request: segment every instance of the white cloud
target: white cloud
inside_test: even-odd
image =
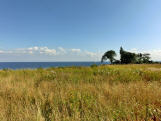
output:
[[[59,50],[60,54],[62,54],[66,53],[66,50],[64,48],[60,47],[58,47],[58,52]]]
[[[138,53],[138,49],[134,48],[129,51],[131,52]]]
[[[91,57],[97,56],[97,53],[86,51],[84,52]]]
[[[32,51],[34,49],[32,48],[28,48],[29,51]]]
[[[71,49],[72,52],[77,52],[77,53],[82,51],[79,49]]]
[[[24,48],[20,48],[13,50],[0,51],[0,53],[11,54],[43,54],[56,55],[56,50],[54,49],[50,49],[47,47],[38,47],[34,46],[36,47]]]
[[[58,47],[59,50],[64,52],[66,50],[64,48],[60,47]]]
[[[29,54],[33,54],[33,51],[29,51]]]
[[[37,51],[39,48],[40,47],[33,47],[33,50]]]
[[[102,54],[94,52],[86,51],[82,50],[78,48],[76,49],[74,48],[70,49],[66,49],[62,47],[59,47],[55,49],[51,49],[47,47],[39,47],[35,46],[35,47],[24,48],[20,48],[12,50],[0,50],[0,60],[1,62],[3,57],[3,61],[35,61],[100,61],[101,56]],[[11,58],[8,60],[7,59],[7,58]]]
[[[31,47],[27,49],[27,50],[31,51],[35,51],[39,50],[39,47],[35,46],[36,47]],[[22,50],[26,50],[26,49],[23,48]]]
[[[37,52],[38,50],[40,54],[47,54],[52,55],[56,55],[56,50],[54,49],[50,49],[47,47],[42,47],[38,48]]]
[[[0,50],[0,53],[4,53],[5,52]]]

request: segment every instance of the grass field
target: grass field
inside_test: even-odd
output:
[[[161,119],[161,65],[106,65],[108,66],[76,67],[53,68],[43,69],[39,68],[34,70],[29,69],[23,70],[0,70],[0,121],[160,121]]]

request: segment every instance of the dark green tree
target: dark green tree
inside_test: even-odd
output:
[[[126,64],[135,63],[137,62],[136,57],[138,56],[134,53],[128,52],[129,51],[124,51],[122,47],[120,49],[120,60],[122,64]]]
[[[142,64],[143,62],[142,56],[143,57],[142,53],[138,53],[140,54],[137,54],[137,62],[138,64]]]
[[[143,63],[149,63],[150,61],[150,54],[149,53],[145,53],[144,55],[143,53]]]
[[[112,50],[108,51],[102,56],[101,62],[105,61],[105,60],[109,59],[111,64],[113,64],[113,63],[115,59],[114,57],[116,56],[116,52]]]
[[[124,51],[122,47],[120,47],[120,60],[122,64],[124,61],[124,56],[123,58],[124,52]]]
[[[146,53],[144,54],[140,53],[138,54],[137,55],[137,63],[139,64],[146,63],[150,63],[151,62],[150,59],[150,54]]]
[[[155,63],[151,60],[150,59],[150,54],[146,53],[142,54],[144,53],[140,53],[136,54],[131,52],[125,51],[121,46],[120,51],[120,60],[117,60],[114,58],[116,55],[115,51],[111,50],[106,52],[102,57],[101,62],[102,62],[108,59],[110,60],[111,64],[141,64],[146,63],[144,64],[149,63]]]

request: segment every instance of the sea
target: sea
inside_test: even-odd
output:
[[[78,66],[90,66],[94,64],[99,65],[102,63],[100,62],[0,62],[0,69],[15,69],[13,70],[18,69],[30,69],[43,68],[58,67],[63,67]],[[110,64],[107,62],[105,63],[103,64]]]

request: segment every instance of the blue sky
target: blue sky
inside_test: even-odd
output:
[[[80,61],[95,61],[100,60],[101,55],[106,51],[112,49],[119,51],[119,47],[122,46],[126,49],[137,52],[147,52],[151,53],[154,60],[161,60],[158,53],[161,53],[161,0],[0,0],[0,61]]]

